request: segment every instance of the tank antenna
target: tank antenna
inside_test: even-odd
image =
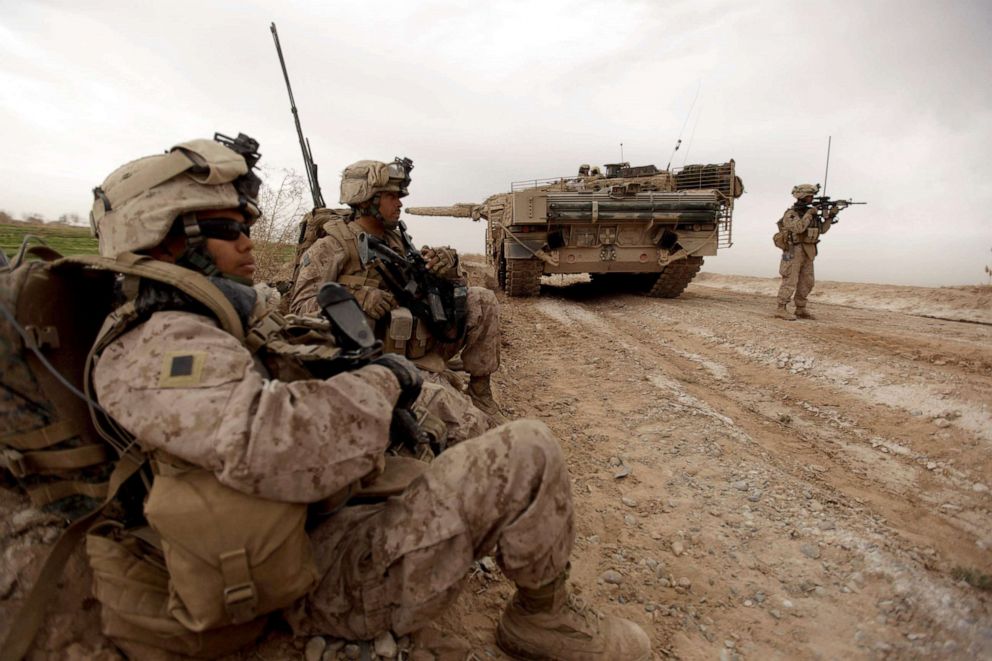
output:
[[[696,130],[701,114],[701,109],[700,112],[696,113],[696,117],[693,124],[693,128],[690,134],[689,140],[685,151],[683,157],[683,168],[687,161],[693,143]]]
[[[701,86],[701,78],[697,84],[697,89],[692,102],[688,113],[684,121],[677,140],[665,169],[666,171],[670,170],[671,164],[675,154],[678,150],[682,143],[682,137],[699,95],[699,93]]]
[[[831,146],[832,136],[828,136],[828,145],[824,178],[823,191],[823,196],[826,196],[827,184],[827,179],[829,170],[829,166]]]

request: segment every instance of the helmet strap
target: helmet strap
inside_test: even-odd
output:
[[[381,197],[379,193],[375,193],[369,201],[368,213],[382,223],[386,224],[379,208]]]
[[[176,260],[177,265],[185,267],[203,274],[209,277],[221,275],[212,258],[206,250],[206,242],[197,220],[195,212],[187,212],[181,216],[184,234],[186,239],[184,251]]]

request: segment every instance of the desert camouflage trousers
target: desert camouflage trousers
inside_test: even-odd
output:
[[[438,343],[436,349],[445,360],[452,358],[460,351],[464,370],[472,376],[489,376],[498,369],[500,361],[499,306],[495,293],[490,290],[482,287],[468,287],[466,333],[462,341],[449,344]]]
[[[445,451],[402,493],[382,503],[347,507],[320,523],[310,533],[320,580],[314,591],[286,615],[298,635],[327,634],[352,640],[368,640],[389,629],[400,636],[428,625],[455,601],[475,559],[491,554],[509,579],[525,587],[542,587],[565,570],[574,537],[573,509],[570,484],[561,450],[548,428],[539,422],[526,420],[509,423]]]
[[[794,296],[795,306],[800,309],[806,306],[807,298],[814,286],[814,262],[815,256],[811,256],[801,245],[794,245],[791,249],[791,258],[788,257],[790,253],[784,252],[779,271],[782,279],[777,298],[779,305],[786,305]]]
[[[480,435],[490,429],[493,425],[488,415],[475,406],[471,399],[465,394],[457,389],[442,375],[425,371],[421,371],[425,381],[420,397],[416,401],[416,407],[422,407],[442,421],[446,427],[447,446],[450,446]]]

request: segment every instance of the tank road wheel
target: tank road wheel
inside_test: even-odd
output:
[[[506,291],[508,295],[517,297],[536,296],[540,293],[541,275],[543,271],[543,263],[536,259],[507,259],[506,264]]]
[[[650,297],[674,298],[680,295],[699,271],[703,263],[703,257],[690,257],[669,264],[657,278],[649,292]]]

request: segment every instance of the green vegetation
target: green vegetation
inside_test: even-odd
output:
[[[32,235],[40,238],[50,247],[65,255],[88,254],[94,254],[98,251],[96,239],[91,236],[88,228],[51,224],[0,223],[0,247],[11,259],[19,249],[25,235]]]
[[[19,249],[25,235],[32,235],[41,239],[49,246],[63,255],[98,254],[98,242],[90,233],[89,228],[50,223],[42,224],[11,222],[0,222],[0,248],[12,259]],[[255,255],[259,270],[256,276],[257,281],[262,282],[291,278],[296,246],[292,243],[274,242],[255,240]]]
[[[992,591],[992,576],[975,569],[958,566],[951,570],[951,575],[955,580],[962,581],[975,588],[985,591]]]

